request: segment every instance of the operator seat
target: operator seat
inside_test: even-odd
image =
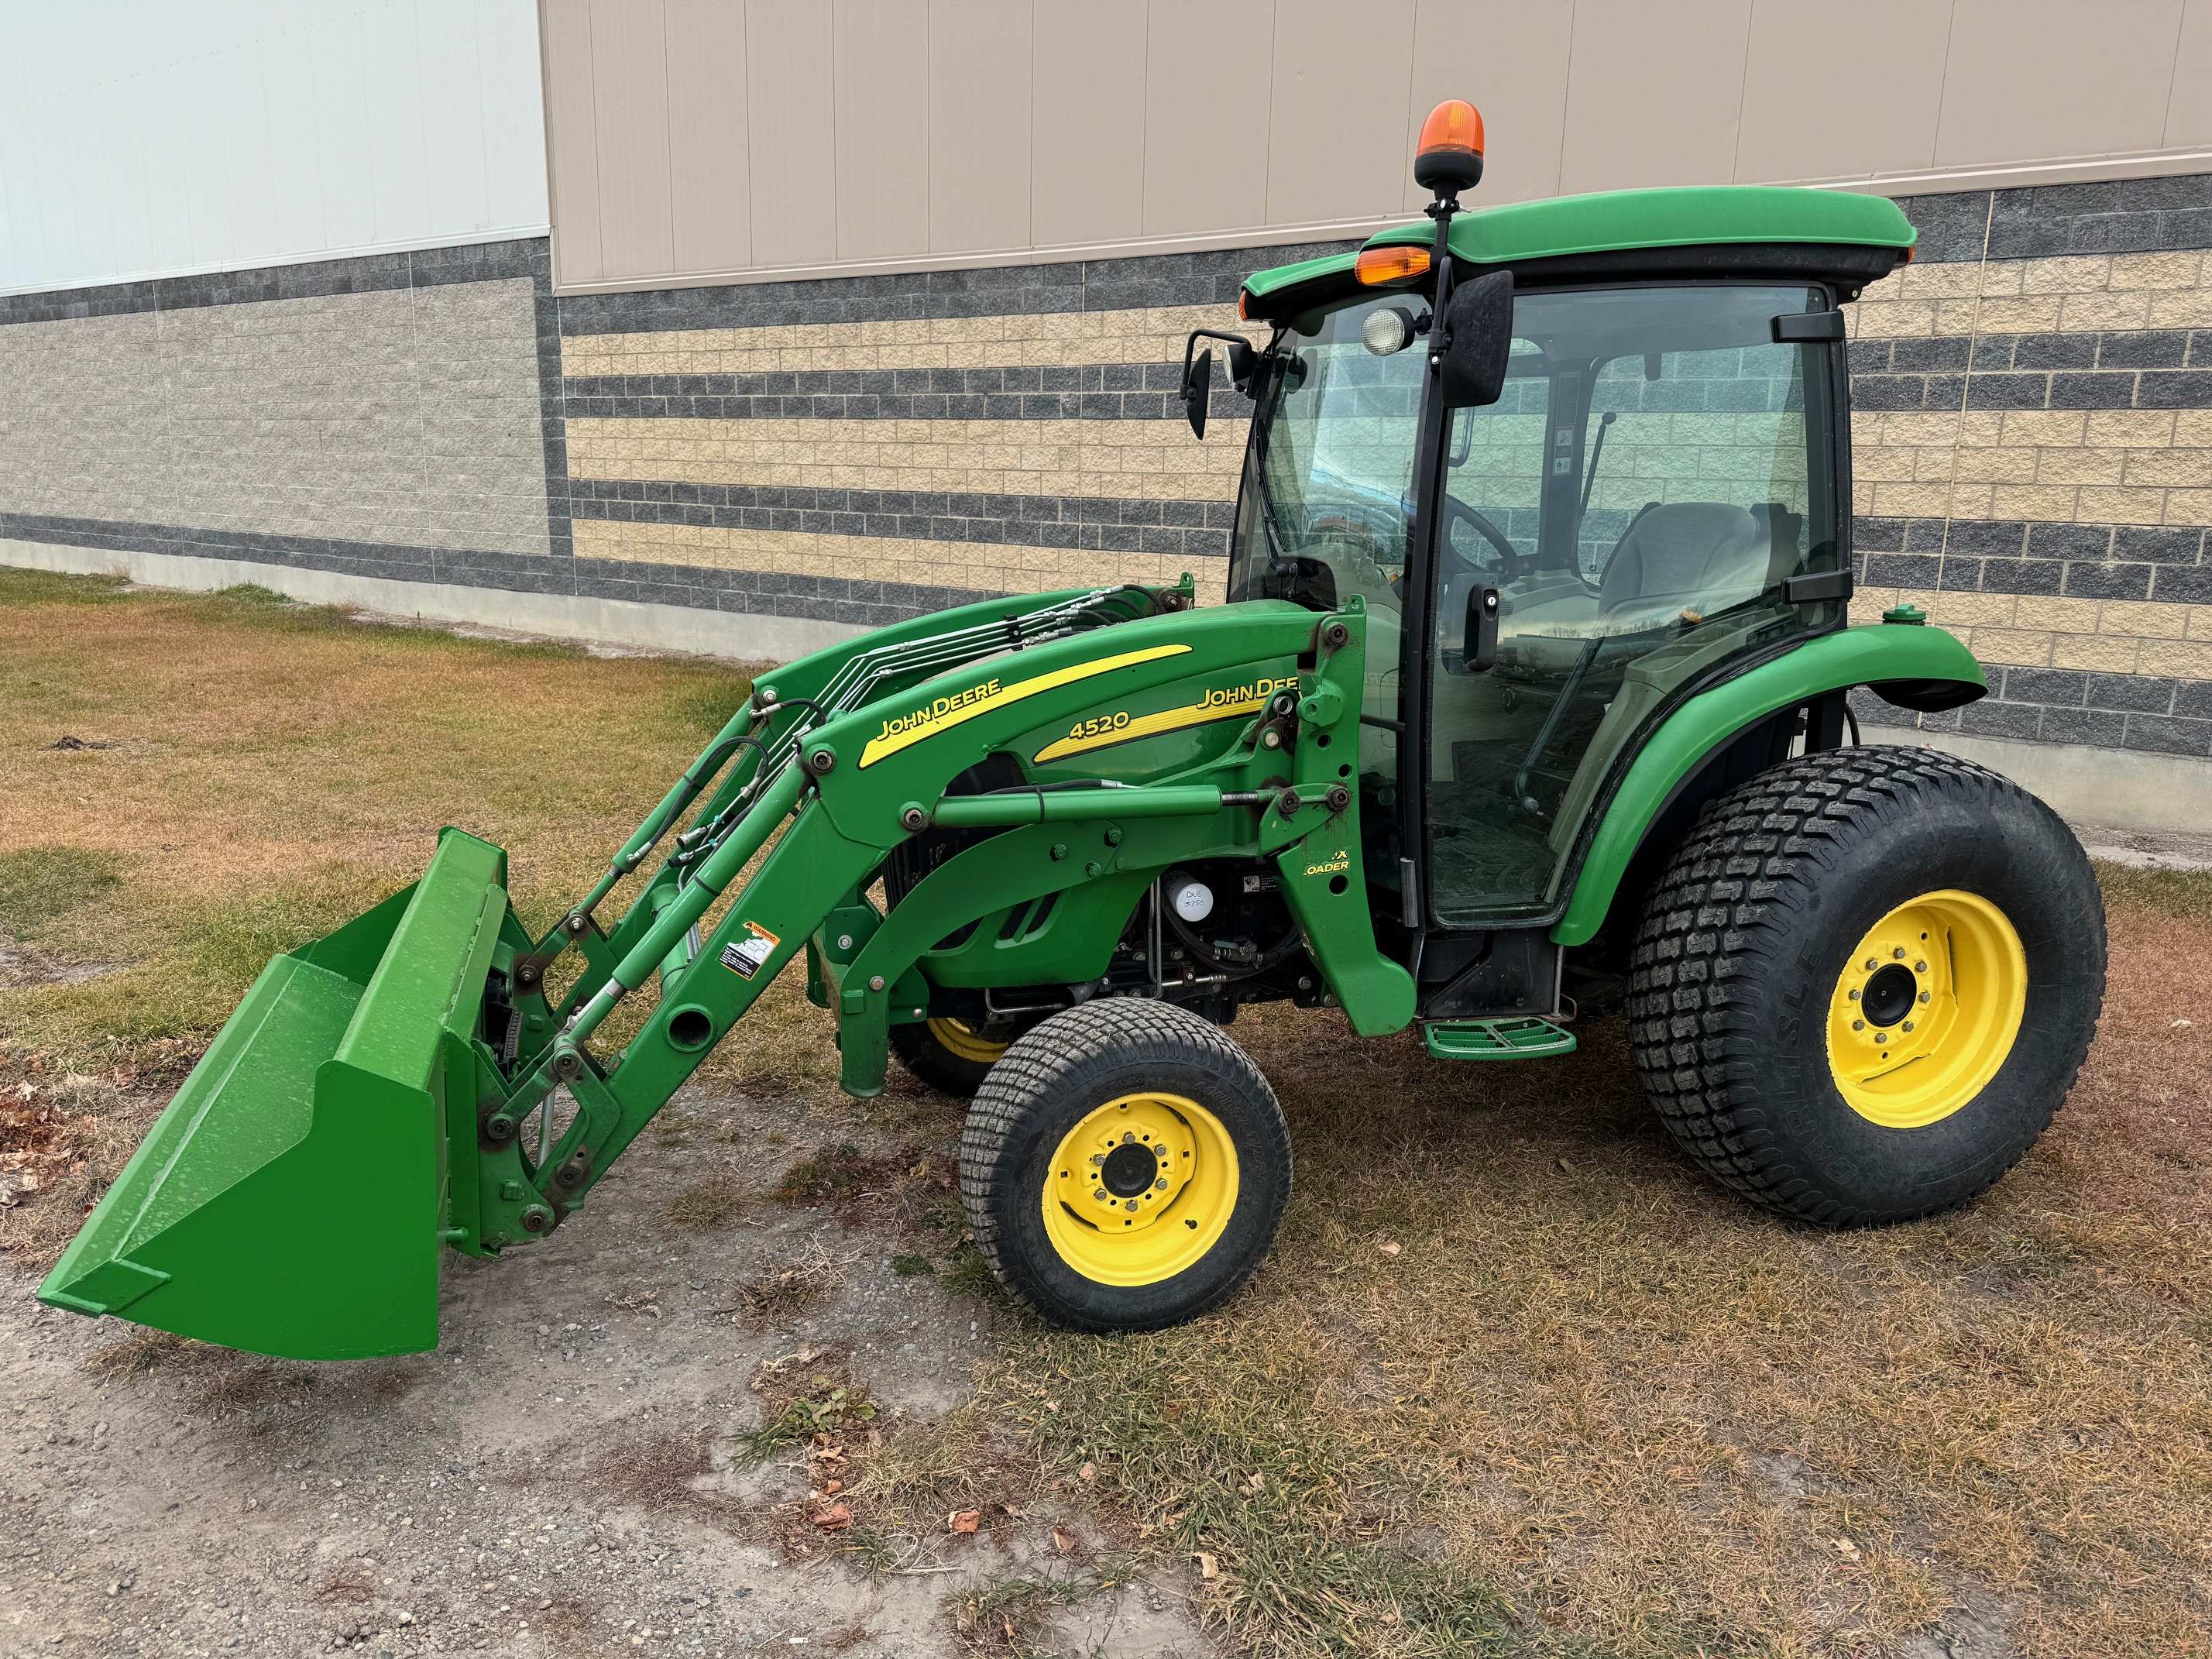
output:
[[[1637,636],[1676,625],[1687,610],[1708,616],[1747,600],[1783,580],[1796,568],[1803,517],[1775,502],[1748,507],[1718,501],[1650,502],[1639,511],[1614,547],[1593,592],[1579,587],[1565,599],[1553,599],[1515,617],[1499,659],[1503,678],[1564,679],[1574,672],[1590,641]],[[1635,655],[1649,647],[1631,642],[1620,647]]]
[[[1621,611],[1680,611],[1685,607],[1707,612],[1749,599],[1778,579],[1771,571],[1777,550],[1769,520],[1744,507],[1707,501],[1652,504],[1639,514],[1622,537],[1600,580],[1598,614],[1610,620]],[[1787,555],[1795,562],[1794,536]]]

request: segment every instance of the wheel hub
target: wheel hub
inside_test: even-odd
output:
[[[1115,1198],[1127,1199],[1152,1188],[1159,1174],[1159,1160],[1149,1144],[1127,1141],[1106,1154],[1100,1166],[1102,1183]]]
[[[1885,1028],[1899,1025],[1915,1007],[1921,988],[1914,972],[1900,963],[1893,962],[1877,969],[1863,987],[1861,1005],[1864,1018],[1870,1025]]]

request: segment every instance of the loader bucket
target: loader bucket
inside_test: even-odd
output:
[[[155,1328],[262,1354],[302,1359],[349,1358],[428,1350],[437,1344],[440,1259],[447,1212],[447,1112],[474,1114],[476,1072],[469,1043],[507,908],[505,854],[499,848],[448,829],[422,880],[331,934],[270,963],[39,1291],[49,1304],[95,1316],[112,1313]]]

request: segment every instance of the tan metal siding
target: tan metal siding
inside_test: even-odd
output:
[[[846,261],[929,252],[930,145],[928,62],[929,0],[837,0],[834,16],[835,137],[839,256]]]
[[[1650,183],[1813,182],[1905,193],[2212,170],[2212,0],[544,0],[558,286],[569,290],[1234,246],[1353,234],[1419,208],[1407,161],[1420,118],[1442,96],[1468,95],[1484,109],[1492,143],[1480,204]]]

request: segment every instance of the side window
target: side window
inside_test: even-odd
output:
[[[1803,347],[1762,343],[1614,356],[1599,365],[1591,386],[1589,506],[1581,517],[1577,541],[1581,572],[1597,586],[1600,611],[1661,607],[1674,600],[1705,612],[1742,602],[1793,571],[1807,552],[1808,481]]]

